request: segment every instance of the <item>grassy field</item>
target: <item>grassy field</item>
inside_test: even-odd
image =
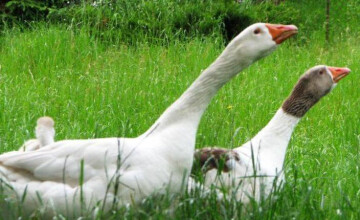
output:
[[[109,214],[111,218],[145,218],[164,219],[169,217],[181,219],[230,219],[234,218],[255,219],[360,219],[360,118],[359,114],[360,98],[360,63],[360,45],[355,37],[336,39],[328,46],[313,35],[309,44],[297,44],[296,38],[280,46],[276,52],[247,69],[225,86],[213,100],[202,119],[197,136],[196,147],[213,146],[233,147],[241,145],[258,132],[271,118],[303,72],[314,65],[348,66],[353,71],[346,79],[342,80],[334,91],[318,103],[303,119],[296,128],[287,152],[286,164],[287,182],[283,190],[273,200],[249,207],[246,213],[241,213],[241,204],[233,202],[215,202],[214,195],[204,198],[188,195],[148,199],[141,205],[120,210]],[[41,26],[32,31],[8,31],[0,37],[0,153],[16,149],[26,140],[34,137],[34,129],[37,118],[44,115],[52,116],[56,122],[57,140],[65,139],[122,136],[134,137],[145,131],[157,118],[223,50],[222,40],[216,38],[194,39],[188,42],[173,42],[165,47],[142,43],[133,48],[123,45],[106,46],[81,30],[75,33],[63,27],[45,27]],[[8,207],[2,203],[2,214]]]

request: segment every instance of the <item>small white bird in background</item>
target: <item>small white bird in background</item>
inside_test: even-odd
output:
[[[19,149],[19,151],[33,151],[41,148],[47,145],[54,143],[55,133],[54,124],[55,124],[54,120],[50,117],[46,116],[42,117],[40,117],[37,121],[37,125],[35,129],[36,139],[31,139],[25,142]]]
[[[297,33],[297,28],[292,25],[277,25],[258,23],[248,27],[232,40],[220,55],[193,83],[159,118],[145,133],[135,138],[108,138],[81,140],[68,140],[58,141],[34,151],[18,151],[0,154],[0,176],[11,189],[5,188],[5,194],[9,197],[22,198],[23,210],[30,212],[42,207],[47,216],[61,214],[69,217],[80,216],[84,208],[91,209],[96,205],[105,210],[127,204],[138,203],[151,194],[179,193],[183,192],[192,166],[197,128],[203,113],[218,90],[241,71],[259,59],[268,55],[276,49],[277,45]]]
[[[273,190],[281,188],[282,184],[285,180],[283,170],[284,161],[288,145],[292,134],[295,127],[308,110],[332,90],[341,79],[349,74],[350,70],[347,68],[329,67],[321,65],[309,69],[298,81],[289,97],[284,102],[268,124],[254,137],[248,142],[241,146],[234,149],[218,148],[220,147],[212,148],[208,147],[196,150],[195,155],[193,170],[194,175],[201,175],[203,178],[203,185],[189,177],[188,188],[190,191],[198,188],[206,194],[212,186],[217,190],[219,199],[223,198],[225,194],[230,199],[235,194],[235,199],[248,204],[250,198],[254,198],[258,203],[262,199],[266,199]]]

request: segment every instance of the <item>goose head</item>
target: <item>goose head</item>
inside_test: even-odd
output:
[[[347,68],[333,67],[323,65],[319,65],[312,68],[307,71],[298,81],[297,85],[302,85],[302,91],[304,94],[312,97],[317,100],[319,100],[326,95],[336,86],[339,81],[350,73],[350,69]]]
[[[53,119],[51,117],[45,116],[44,117],[40,117],[37,121],[37,126],[44,126],[49,128],[53,128],[55,123]]]
[[[350,69],[347,68],[333,67],[323,65],[319,65],[312,68],[302,75],[295,86],[290,96],[284,103],[282,107],[284,111],[298,117],[302,117],[313,105],[326,95],[336,86],[338,82],[350,73]]]
[[[264,57],[268,55],[275,50],[277,46],[287,39],[296,34],[298,31],[297,27],[293,25],[270,24],[266,23],[255,23],[245,29],[231,41],[223,52],[222,57],[226,60],[238,65],[243,68],[248,66],[257,60]]]

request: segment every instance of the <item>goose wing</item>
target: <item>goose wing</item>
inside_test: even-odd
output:
[[[39,140],[35,139],[29,139],[31,140],[27,140],[18,150],[19,151],[23,151],[21,152],[28,151],[33,151],[40,148],[40,144]]]
[[[26,152],[16,151],[7,153],[0,155],[0,166],[4,169],[8,169],[8,175],[2,175],[10,181],[20,181],[22,177],[22,174],[26,173],[26,179],[30,176],[33,180],[42,181],[48,181],[63,182],[65,177],[67,182],[79,184],[79,177],[84,178],[85,181],[91,178],[95,175],[99,175],[99,172],[104,171],[113,171],[118,156],[122,152],[118,152],[120,148],[118,146],[118,138],[108,138],[104,139],[82,140],[74,140],[60,141],[42,148],[38,150]]]

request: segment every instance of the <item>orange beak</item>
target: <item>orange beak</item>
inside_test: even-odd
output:
[[[339,82],[342,78],[346,77],[350,72],[351,70],[348,68],[331,67],[327,67],[330,71],[332,75],[333,80],[335,83]]]
[[[290,25],[272,24],[265,24],[269,31],[273,39],[276,43],[276,44],[280,44],[281,43],[292,36],[298,33],[298,28],[294,25]]]

